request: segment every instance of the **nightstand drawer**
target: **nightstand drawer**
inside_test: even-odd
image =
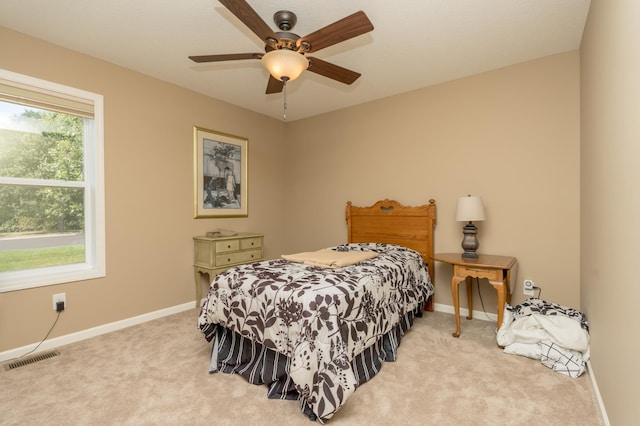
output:
[[[503,269],[490,269],[479,267],[455,265],[454,275],[463,277],[470,276],[480,278],[484,278],[495,281],[502,281],[504,277],[503,276]]]
[[[254,250],[250,250],[239,252],[223,254],[216,256],[216,267],[222,267],[230,265],[244,263],[261,260],[262,256],[262,249],[256,249]]]

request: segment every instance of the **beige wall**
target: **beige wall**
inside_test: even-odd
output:
[[[38,41],[0,27],[0,68],[76,87],[104,95],[105,117],[106,243],[107,278],[0,294],[0,352],[39,341],[53,322],[52,297],[54,293],[65,292],[68,306],[51,336],[63,335],[195,300],[195,288],[192,269],[192,237],[218,227],[243,231],[265,232],[266,256],[273,256],[284,251],[283,231],[285,167],[284,127],[282,123],[110,64]],[[249,217],[245,219],[193,219],[193,125],[242,136],[249,139]]]
[[[342,242],[347,238],[343,207],[349,199],[357,205],[369,205],[380,199],[393,198],[405,205],[423,204],[433,197],[437,203],[436,252],[460,252],[462,224],[454,221],[456,199],[467,194],[482,195],[488,220],[479,224],[480,252],[516,256],[519,260],[519,272],[514,291],[514,303],[522,302],[522,278],[533,279],[543,290],[542,297],[579,309],[579,54],[575,51],[498,70],[289,124],[287,130],[288,148],[295,161],[288,165],[287,201],[296,205],[288,211],[287,239],[295,250],[312,249]],[[451,266],[438,265],[436,269],[436,303],[451,305]],[[486,311],[496,313],[496,292],[487,284],[482,285]],[[475,309],[483,309],[476,297]]]
[[[634,280],[638,259],[640,200],[638,185],[640,174],[640,3],[634,0],[592,0],[581,49],[582,103],[581,130],[581,193],[582,241],[581,250],[582,304],[590,321],[592,364],[609,419],[613,425],[637,424],[640,417],[637,388],[640,377],[637,366],[637,354],[640,350],[638,335],[640,320],[637,311],[637,303],[640,298],[640,285]]]
[[[513,303],[523,301],[521,280],[529,277],[543,288],[543,298],[579,308],[579,54],[574,52],[549,57],[301,121],[285,124],[73,52],[0,28],[0,67],[105,95],[106,126],[105,133],[107,225],[107,279],[0,294],[0,351],[39,341],[56,314],[51,310],[51,294],[66,291],[68,307],[52,335],[62,335],[194,300],[191,237],[217,227],[266,233],[267,257],[342,243],[347,238],[343,212],[347,200],[363,206],[388,197],[407,205],[422,204],[434,197],[438,204],[436,251],[460,251],[461,225],[453,220],[456,198],[471,193],[484,197],[488,220],[479,224],[480,252],[518,256],[520,265]],[[192,220],[192,125],[201,126],[249,138],[249,219]],[[450,305],[450,267],[438,265],[436,303]],[[485,283],[482,294],[486,310],[495,314],[496,292]]]

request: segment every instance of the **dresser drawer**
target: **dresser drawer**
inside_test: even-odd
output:
[[[238,252],[216,255],[216,267],[221,267],[236,264],[244,263],[261,260],[262,258],[262,249],[255,249],[253,250],[249,250]]]
[[[504,278],[502,269],[491,269],[479,267],[465,266],[459,265],[455,265],[454,275],[464,277],[468,276],[480,278],[484,278],[495,281],[502,281]]]
[[[216,244],[216,253],[224,253],[234,251],[238,251],[240,248],[240,241],[236,239],[230,239],[228,240],[216,241],[215,246]]]
[[[240,248],[241,250],[245,250],[253,248],[258,248],[262,247],[262,237],[257,237],[253,238],[245,238],[240,240]]]

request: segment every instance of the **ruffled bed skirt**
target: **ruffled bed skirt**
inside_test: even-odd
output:
[[[250,383],[257,385],[267,385],[267,397],[271,399],[301,400],[301,410],[312,420],[317,420],[316,415],[302,398],[289,374],[290,368],[290,358],[265,347],[259,343],[243,337],[233,331],[218,325],[214,325],[205,332],[213,341],[209,372],[214,373],[218,371],[231,374],[238,374],[242,376]],[[369,380],[378,373],[385,361],[395,361],[397,357],[397,351],[402,337],[413,324],[414,317],[421,317],[423,313],[419,311],[407,313],[397,325],[374,344],[355,356],[351,362],[351,367],[359,386]]]

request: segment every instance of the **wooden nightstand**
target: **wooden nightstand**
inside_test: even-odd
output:
[[[208,289],[215,276],[220,273],[233,266],[263,260],[263,235],[251,233],[240,233],[234,236],[224,237],[213,237],[201,236],[193,237],[194,241],[194,268],[196,291],[196,307],[199,307],[202,297],[202,287],[205,283]],[[208,274],[208,281],[203,281],[203,274]]]
[[[515,276],[518,260],[514,257],[479,254],[477,259],[463,258],[461,253],[442,253],[434,255],[434,260],[453,265],[452,292],[456,322],[456,330],[452,336],[459,337],[460,329],[459,284],[466,280],[469,314],[466,319],[472,319],[472,278],[486,278],[497,291],[498,295],[497,310],[497,329],[502,324],[505,301],[510,304],[511,298],[510,285],[511,275]]]

